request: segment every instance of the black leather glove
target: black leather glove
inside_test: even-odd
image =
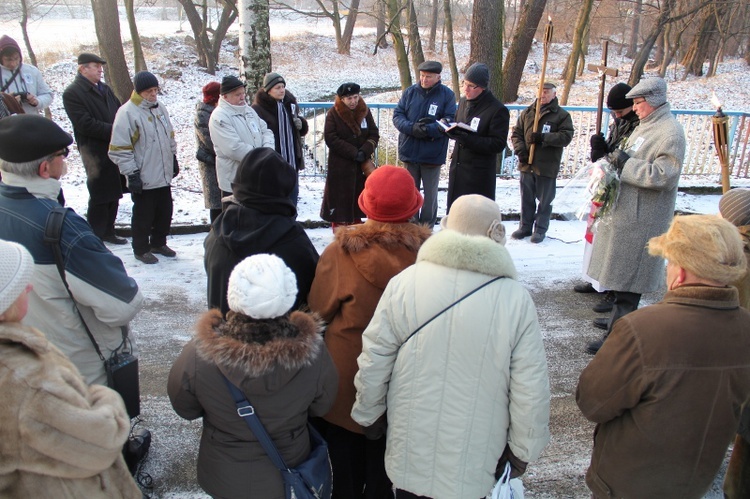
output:
[[[454,128],[446,132],[449,138],[456,140],[459,143],[463,143],[464,139],[468,136],[468,132],[463,130],[459,128]]]
[[[366,158],[364,151],[360,150],[359,149],[356,155],[355,160],[358,163],[364,162]]]
[[[609,152],[607,143],[602,133],[598,133],[591,136],[590,140],[591,152],[591,160],[596,161],[604,156]]]
[[[127,176],[127,185],[130,192],[134,194],[141,194],[143,190],[143,184],[140,176],[140,172],[139,170]]]
[[[417,138],[422,139],[428,137],[427,124],[423,123],[416,122],[412,127],[412,135]]]
[[[507,443],[503,453],[498,461],[495,473],[495,479],[498,480],[504,471],[506,463],[510,461],[511,469],[511,478],[515,478],[519,477],[525,473],[528,463],[521,460],[514,455],[510,449],[509,445]]]
[[[626,162],[630,157],[627,153],[620,149],[616,149],[607,156],[609,162],[614,166],[620,175],[623,169]]]
[[[532,132],[530,136],[530,144],[542,144],[543,142],[543,134],[539,132]]]
[[[524,164],[528,164],[529,160],[529,153],[525,151],[516,154],[517,157],[519,162]]]
[[[363,428],[366,439],[371,440],[377,440],[385,436],[387,428],[387,417],[385,412],[371,425]]]
[[[173,178],[174,178],[179,174],[180,170],[178,161],[176,155],[174,155],[173,158]]]

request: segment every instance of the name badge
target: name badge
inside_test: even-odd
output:
[[[363,129],[367,129],[368,127],[366,120],[366,118],[364,118],[361,123],[360,127]]]
[[[630,149],[631,149],[636,152],[637,152],[644,143],[645,142],[645,138],[641,136],[637,138],[633,144]]]
[[[436,104],[432,104],[429,106],[428,113],[429,115],[434,116],[436,115],[437,110],[437,106]]]
[[[475,131],[478,129],[480,121],[480,118],[478,117],[473,117],[469,126]]]
[[[255,122],[251,121],[249,124],[252,132],[257,133],[259,133],[259,128],[257,124]]]
[[[541,133],[550,133],[551,129],[551,127],[549,123],[545,123],[542,128]]]

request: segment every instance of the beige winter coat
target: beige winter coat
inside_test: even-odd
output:
[[[359,371],[355,378],[357,397],[352,413],[353,419],[364,426],[370,425],[387,409],[388,425],[385,461],[387,474],[397,488],[421,495],[437,498],[479,498],[488,494],[494,483],[496,465],[507,443],[518,458],[527,462],[537,459],[549,439],[549,385],[545,354],[535,308],[529,293],[515,279],[515,267],[505,247],[483,236],[467,236],[445,229],[428,239],[420,249],[416,263],[393,278],[386,288],[363,336],[363,351],[358,360]],[[404,344],[408,336],[437,313],[495,276],[503,276],[440,315]]]
[[[128,436],[130,422],[121,399],[117,393],[101,385],[87,386],[75,366],[37,330],[17,323],[0,323],[0,391],[3,401],[0,411],[0,497],[37,498],[141,498],[142,494],[130,475],[121,454],[122,447]]]

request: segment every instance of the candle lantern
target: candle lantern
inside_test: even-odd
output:
[[[729,117],[724,114],[722,110],[721,103],[718,99],[714,93],[711,100],[717,111],[712,117],[714,144],[721,168],[722,192],[725,193],[730,189],[729,170],[729,155],[728,132],[728,127]]]

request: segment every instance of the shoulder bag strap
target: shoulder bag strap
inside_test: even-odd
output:
[[[411,333],[407,338],[401,345],[402,346],[407,342],[422,329],[430,323],[435,319],[444,313],[448,310],[467,298],[483,288],[496,281],[504,277],[502,276],[498,276],[482,284],[476,288],[452,303],[437,313]]]
[[[244,395],[226,376],[222,375],[226,384],[234,399],[238,415],[243,418],[262,446],[274,465],[282,472],[289,472],[289,470],[275,445],[257,416],[253,407]]]
[[[12,83],[13,83],[20,72],[20,65],[16,70],[11,72],[12,76],[8,81],[7,80],[0,90],[0,92],[6,92]]]
[[[62,228],[67,211],[65,207],[55,207],[49,212],[45,226],[44,237],[44,242],[50,246],[54,255],[56,266],[62,281],[73,303],[75,309],[96,352],[102,361],[106,360],[79,310],[75,299],[72,294],[66,279],[64,264],[60,243]]]

